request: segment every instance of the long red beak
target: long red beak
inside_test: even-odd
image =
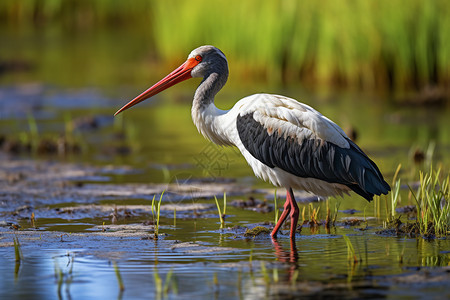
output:
[[[149,98],[176,84],[188,79],[192,78],[191,73],[192,69],[200,62],[194,58],[189,58],[187,61],[173,71],[168,75],[148,89],[132,100],[130,101],[117,111],[114,115],[115,116],[121,112]]]

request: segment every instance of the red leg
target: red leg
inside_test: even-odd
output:
[[[291,208],[291,201],[290,203],[288,196],[284,205],[284,209],[278,221],[271,234],[271,235],[274,239],[277,235],[278,231],[282,225],[289,213]]]
[[[295,232],[296,232],[299,215],[299,209],[297,204],[291,187],[288,191],[287,194],[287,200],[291,201],[290,202],[290,205],[292,209],[290,216],[291,220],[291,226],[290,237],[292,241],[295,237]]]

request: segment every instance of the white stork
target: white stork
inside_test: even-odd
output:
[[[191,112],[193,121],[201,134],[215,144],[237,147],[253,170],[256,176],[277,186],[286,188],[287,194],[284,210],[271,234],[274,239],[280,227],[290,212],[291,223],[290,238],[294,239],[299,215],[299,211],[292,189],[300,189],[322,196],[334,196],[353,191],[370,201],[374,195],[387,194],[390,190],[377,166],[356,144],[352,142],[338,125],[314,109],[293,99],[279,95],[257,94],[240,99],[231,110],[220,110],[214,104],[214,97],[226,83],[228,76],[228,64],[225,55],[214,46],[202,46],[190,52],[187,61],[164,78],[119,109],[115,115],[156,94],[182,81],[195,77],[203,78],[195,93]]]

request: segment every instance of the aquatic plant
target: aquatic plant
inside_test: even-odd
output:
[[[173,215],[174,223],[173,226],[175,230],[176,227],[176,205],[174,208]]]
[[[13,241],[14,243],[15,257],[15,261],[18,263],[20,263],[23,257],[21,248],[20,243],[17,237],[14,237]]]
[[[444,236],[450,234],[450,175],[443,177],[441,174],[441,169],[435,171],[431,168],[428,173],[419,172],[419,187],[416,193],[410,186],[410,190],[416,202],[417,212],[417,222],[421,235],[425,237],[430,237],[434,235],[438,237]]]
[[[55,276],[57,279],[57,288],[58,298],[61,299],[62,299],[62,295],[61,291],[64,280],[64,274],[62,270],[59,266],[57,262],[55,260]]]
[[[121,274],[118,266],[116,262],[114,260],[113,264],[116,276],[119,286],[120,293],[121,291],[122,293],[125,289]]]
[[[275,188],[274,195],[274,205],[275,217],[274,224],[277,224],[278,223],[279,213],[277,202],[277,197],[276,190]]]
[[[30,222],[32,227],[35,228],[36,228],[36,221],[34,212],[31,213]]]
[[[340,202],[341,204],[340,200],[337,200],[335,203],[334,213],[333,216],[332,221],[332,225],[334,226],[336,222],[338,213],[339,212]]]
[[[36,120],[33,114],[32,113],[28,113],[27,115],[27,119],[28,123],[30,137],[32,150],[35,151],[36,151],[38,147],[39,137],[39,132]]]
[[[279,275],[278,268],[274,268],[272,271],[272,275],[273,281],[274,283],[278,283],[279,281]]]
[[[314,224],[315,225],[319,225],[321,224],[319,216],[320,207],[319,205],[316,209],[313,204],[314,203],[309,203],[308,207],[309,217],[309,221],[310,225]]]
[[[291,287],[293,290],[295,286],[300,273],[298,269],[295,269],[295,270],[292,275],[291,280]]]
[[[398,203],[399,203],[400,195],[400,189],[401,183],[400,179],[397,179],[401,169],[402,164],[399,164],[395,172],[392,181],[393,190],[390,193],[390,198],[391,200],[389,204],[388,199],[388,197],[384,197],[385,201],[386,217],[385,226],[383,227],[386,227],[386,223],[387,224],[395,220],[395,209]]]
[[[393,188],[391,192],[390,193],[390,202],[387,201],[389,201],[387,196],[384,197],[385,201],[386,215],[386,219],[383,223],[383,227],[386,228],[391,224],[396,222],[396,212],[395,208],[396,208],[400,198],[400,191],[401,181],[402,180],[398,179],[393,186]]]
[[[56,258],[55,257],[54,264],[55,277],[57,280],[57,288],[58,298],[62,300],[62,288],[63,284],[65,285],[66,289],[67,298],[71,299],[69,292],[70,286],[73,281],[73,274],[74,258],[74,254],[72,253],[67,253],[68,260],[67,267],[69,268],[67,272],[64,272],[61,267],[60,267]]]
[[[160,216],[160,208],[163,195],[165,191],[165,189],[161,194],[158,203],[155,202],[156,195],[153,196],[151,207],[152,217],[154,225],[154,239],[158,239],[159,232]],[[155,215],[156,217],[156,223],[155,220]]]
[[[223,202],[223,215],[220,206],[218,202],[218,200],[216,196],[214,196],[215,201],[219,215],[220,222],[221,224],[220,228],[222,228],[224,226],[225,220],[226,207],[227,203],[226,197],[226,193],[224,191]]]
[[[269,285],[271,281],[270,282],[270,277],[269,275],[264,261],[261,261],[260,265],[261,267],[261,272],[263,276],[264,282],[267,284],[265,285]]]
[[[404,260],[404,256],[406,245],[406,235],[405,238],[402,244],[402,248],[398,256],[399,264],[403,264]]]
[[[250,248],[249,260],[249,264],[250,270],[252,270],[253,254],[253,245],[251,249]]]
[[[216,272],[214,272],[213,277],[213,284],[215,291],[218,291],[219,289],[219,282],[218,277]]]
[[[155,292],[157,296],[156,298],[159,299],[161,298],[162,290],[162,280],[160,276],[155,267],[155,272],[153,273],[155,288]]]
[[[167,273],[165,282],[163,288],[163,294],[166,295],[167,295],[168,292],[170,287],[170,283],[172,283],[172,279],[173,271],[171,268],[170,271]]]
[[[348,259],[352,265],[358,262],[358,259],[355,252],[353,245],[347,235],[343,235],[344,240],[347,246],[347,253]]]
[[[244,237],[255,237],[261,234],[269,234],[270,232],[271,231],[267,228],[262,226],[255,226],[255,227],[251,229],[247,228],[244,234]]]
[[[414,235],[419,234],[425,238],[442,237],[450,234],[450,206],[449,202],[450,196],[450,175],[442,176],[441,169],[434,171],[431,165],[430,171],[426,173],[419,171],[419,186],[416,191],[409,185],[410,195],[415,200],[416,222],[403,224],[400,219],[400,216],[396,215],[396,207],[401,201],[400,193],[401,179],[397,179],[398,174],[401,166],[399,165],[393,179],[393,187],[389,198],[385,196],[386,218],[383,222],[383,227],[389,231],[395,230],[395,234],[401,234]],[[380,209],[379,204],[379,197],[376,202],[378,214]]]

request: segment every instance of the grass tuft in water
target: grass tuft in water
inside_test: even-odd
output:
[[[158,239],[159,233],[160,213],[160,208],[163,195],[165,191],[163,191],[160,196],[158,203],[156,203],[155,199],[156,195],[153,196],[151,207],[152,217],[154,225],[154,239]],[[155,216],[156,218],[156,223],[155,220]]]
[[[401,180],[396,178],[399,172],[400,165],[395,174],[393,182],[393,187],[389,201],[388,197],[384,197],[386,202],[386,219],[383,223],[384,230],[380,231],[380,233],[415,236],[419,234],[424,238],[428,239],[447,236],[450,234],[450,175],[443,176],[440,169],[435,172],[431,166],[429,173],[419,172],[419,186],[416,191],[409,184],[410,193],[415,201],[416,217],[416,222],[403,224],[397,215],[395,209],[401,201],[400,192]],[[376,210],[380,211],[379,198],[377,198]]]
[[[223,215],[217,198],[215,195],[214,197],[218,212],[221,225],[220,228],[223,228],[225,221],[226,205],[227,207],[226,193],[224,193],[223,202]]]
[[[416,202],[417,212],[417,223],[420,233],[424,237],[429,238],[434,236],[438,237],[442,237],[450,234],[450,175],[443,177],[439,168],[436,172],[431,167],[430,172],[426,173],[420,172],[419,177],[419,187],[417,192],[414,192],[410,186],[410,190]]]

